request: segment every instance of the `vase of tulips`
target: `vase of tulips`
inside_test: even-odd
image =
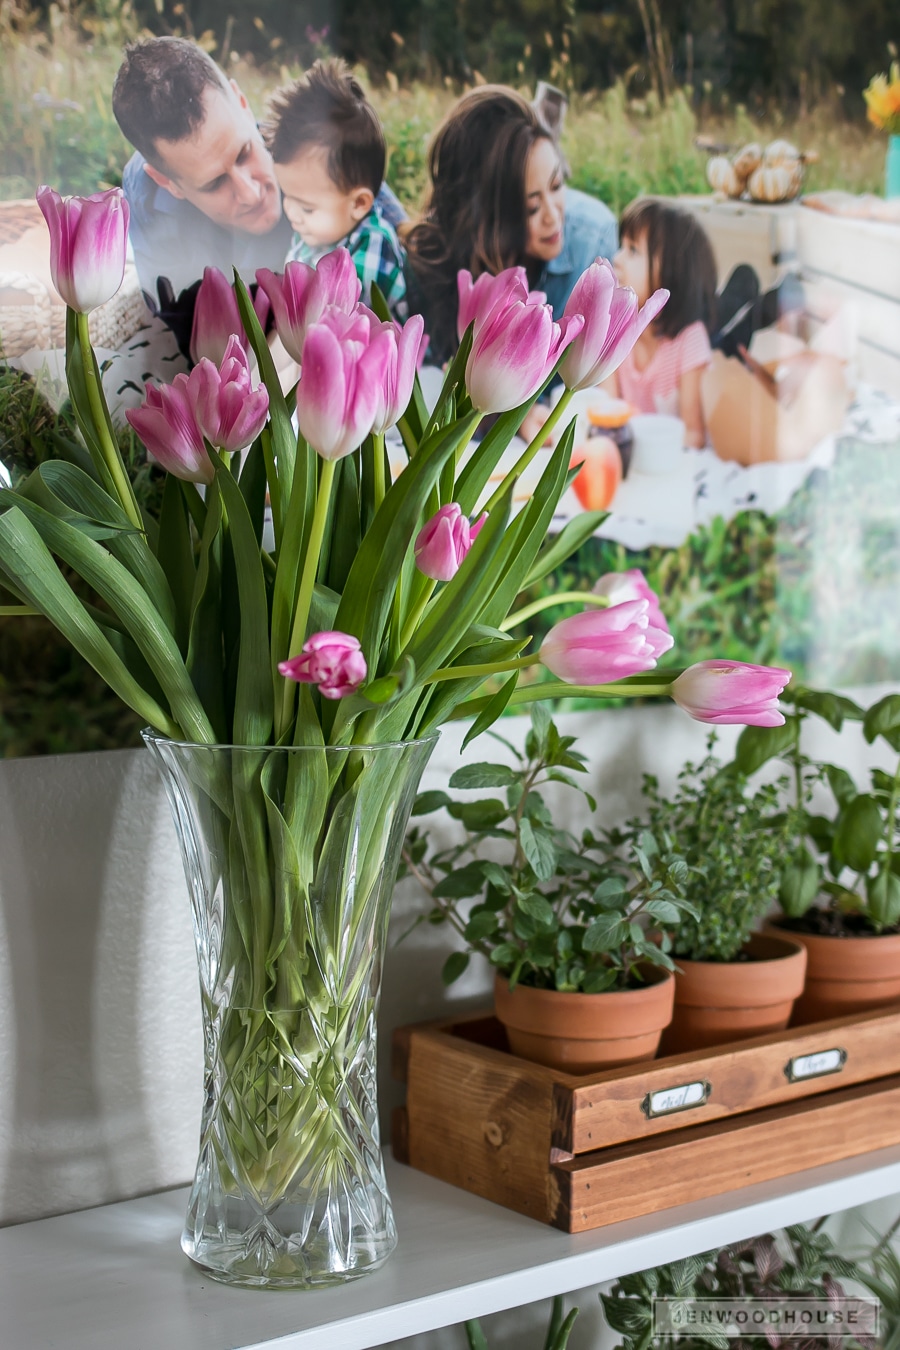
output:
[[[613,371],[667,298],[659,292],[642,309],[603,261],[588,268],[560,321],[527,288],[524,269],[460,280],[460,346],[433,411],[424,406],[416,374],[425,339],[421,317],[400,327],[359,303],[360,286],[349,254],[337,249],[314,268],[291,262],[283,275],[259,272],[255,308],[243,283],[208,270],[198,296],[192,371],[147,392],[128,419],[167,476],[159,520],[142,516],[118,453],[85,318],[122,283],[128,211],[120,191],[65,201],[47,187],[38,196],[51,230],[54,282],[68,305],[68,388],[84,444],[70,460],[48,459],[26,480],[0,492],[0,600],[3,615],[40,613],[56,626],[149,726],[144,736],[160,766],[180,837],[193,912],[204,1020],[206,1079],[200,1154],[183,1237],[184,1249],[215,1278],[252,1286],[308,1286],[346,1280],[380,1265],[397,1240],[380,1155],[374,1080],[375,1016],[391,886],[416,784],[442,722],[468,716],[475,737],[508,707],[571,693],[624,696],[670,693],[696,716],[746,721],[774,695],[733,663],[683,673],[653,669],[672,639],[645,599],[593,594],[533,652],[517,627],[516,596],[559,564],[596,529],[603,515],[587,512],[552,541],[545,536],[569,479],[572,426],[559,438],[530,500],[513,516],[512,487],[548,433],[545,427],[491,493],[488,481],[534,401],[558,371],[567,386],[551,417],[560,423],[572,394]],[[268,302],[283,344],[301,365],[297,387],[283,395],[257,314]],[[397,427],[407,463],[392,475],[384,436]],[[558,678],[518,688],[520,671],[541,663]],[[496,419],[477,444],[475,431],[487,413]]]
[[[873,77],[864,93],[868,119],[880,130],[888,132],[888,140],[885,164],[885,194],[887,198],[900,197],[900,63],[895,61],[891,65],[889,75],[880,74]]]

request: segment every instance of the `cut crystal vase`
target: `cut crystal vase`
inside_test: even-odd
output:
[[[192,910],[199,969],[205,1053],[204,1097],[199,1156],[182,1239],[185,1253],[214,1278],[239,1285],[304,1287],[344,1282],[382,1265],[397,1241],[380,1148],[376,1090],[376,1016],[392,889],[410,811],[421,774],[437,738],[337,749],[314,746],[255,748],[180,744],[147,731],[143,734],[161,770],[182,850]]]

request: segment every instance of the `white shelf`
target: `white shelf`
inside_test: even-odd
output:
[[[187,1191],[178,1190],[0,1230],[0,1343],[5,1350],[256,1350],[274,1346],[284,1350],[358,1350],[604,1281],[682,1256],[900,1192],[900,1146],[591,1232],[571,1237],[388,1160],[387,1167],[401,1244],[382,1270],[341,1288],[313,1292],[269,1293],[227,1288],[208,1279],[182,1255],[179,1244]]]

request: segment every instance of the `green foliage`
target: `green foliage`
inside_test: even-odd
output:
[[[778,1234],[767,1233],[743,1242],[624,1277],[614,1284],[610,1293],[599,1295],[607,1322],[620,1339],[616,1350],[646,1350],[653,1340],[653,1299],[699,1300],[723,1298],[768,1299],[788,1296],[826,1298],[831,1308],[838,1308],[847,1296],[838,1279],[863,1279],[859,1266],[840,1255],[828,1233],[797,1224]],[[721,1331],[705,1327],[664,1338],[682,1350],[698,1350],[712,1346],[717,1350],[749,1350],[763,1342],[763,1337],[730,1339]],[[798,1350],[825,1350],[832,1342],[824,1335],[820,1338],[810,1337],[798,1342]],[[872,1350],[874,1338],[861,1332],[858,1340],[846,1339],[844,1345]]]
[[[824,893],[833,912],[861,917],[869,931],[879,933],[900,923],[900,695],[887,695],[865,710],[843,695],[791,685],[782,697],[791,707],[784,728],[745,728],[738,740],[733,767],[748,775],[775,757],[789,764],[793,784],[792,835],[779,886],[779,901],[788,919],[801,919]],[[828,762],[811,760],[803,751],[803,729],[809,716],[818,717],[839,732],[847,721],[859,724],[867,743],[881,739],[898,757],[893,774],[878,768],[871,770],[869,791],[861,791],[847,770]],[[813,791],[818,783],[827,783],[834,804],[827,816],[812,811]]]
[[[687,763],[679,775],[677,788],[667,799],[661,795],[656,777],[644,776],[643,793],[647,804],[645,817],[631,822],[621,836],[624,841],[636,841],[646,829],[669,838],[689,867],[684,892],[694,912],[683,912],[673,938],[674,956],[698,960],[732,961],[777,897],[784,851],[794,825],[789,814],[779,809],[779,785],[765,784],[750,793],[745,777],[732,766],[724,766],[713,754],[715,733],[709,736],[707,757],[698,765]]]
[[[417,877],[433,901],[428,922],[451,925],[467,949],[452,953],[442,973],[448,985],[465,972],[471,952],[480,954],[515,983],[564,991],[600,992],[614,987],[625,988],[640,979],[639,962],[672,968],[668,932],[694,910],[683,896],[688,870],[663,831],[643,830],[621,851],[608,833],[599,838],[588,828],[579,838],[555,824],[540,788],[557,781],[583,793],[593,811],[596,803],[571,775],[584,772],[584,758],[574,747],[574,738],[560,735],[544,705],[536,704],[524,754],[514,750],[516,765],[483,763],[462,767],[450,780],[451,790],[500,790],[502,794],[470,800],[435,791],[419,795],[412,814],[424,815],[443,808],[464,827],[464,840],[448,848],[431,849],[428,832],[414,826],[404,848],[404,871]]]
[[[564,1311],[564,1304],[561,1296],[557,1296],[553,1299],[550,1319],[544,1343],[544,1350],[565,1350],[579,1310],[575,1307],[566,1315]],[[465,1328],[469,1350],[489,1350],[488,1343],[478,1321],[474,1319],[465,1322]]]

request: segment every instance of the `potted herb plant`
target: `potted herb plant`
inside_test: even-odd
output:
[[[869,791],[859,790],[852,776],[841,766],[809,759],[803,748],[803,727],[811,714],[841,732],[846,721],[859,723],[867,744],[881,740],[895,752],[900,752],[900,695],[889,695],[865,710],[842,695],[799,687],[782,695],[790,707],[783,727],[746,730],[739,739],[735,762],[743,771],[752,772],[777,755],[791,767],[794,788],[792,845],[777,893],[782,912],[773,927],[803,943],[808,955],[806,986],[794,1012],[794,1021],[809,1022],[885,1005],[900,999],[900,826],[897,816],[900,799],[900,754],[892,772],[871,769]],[[828,814],[813,811],[813,793],[818,782],[826,783],[834,805]]]
[[[574,747],[573,737],[561,735],[542,704],[535,707],[523,754],[513,749],[516,765],[481,763],[460,768],[449,781],[452,789],[503,789],[503,795],[461,801],[440,790],[421,794],[413,810],[421,815],[443,807],[464,826],[464,838],[450,847],[432,847],[429,834],[416,827],[408,835],[404,852],[405,868],[419,879],[433,903],[427,920],[451,925],[466,946],[447,957],[443,979],[449,984],[464,972],[473,953],[483,956],[495,969],[495,1008],[515,1054],[577,1073],[652,1058],[672,1011],[673,985],[669,931],[694,910],[682,894],[688,868],[672,850],[664,833],[645,830],[635,835],[626,858],[608,840],[587,829],[578,837],[555,823],[541,788],[559,781],[583,792],[593,811],[596,803],[571,775],[584,772],[584,758]]]
[[[838,1312],[848,1313],[848,1296],[839,1280],[862,1280],[859,1267],[839,1254],[831,1237],[820,1229],[821,1220],[811,1228],[795,1225],[778,1234],[767,1233],[741,1243],[693,1256],[623,1278],[612,1286],[611,1293],[599,1295],[607,1323],[620,1338],[616,1350],[642,1350],[655,1341],[666,1303],[677,1300],[686,1322],[664,1339],[684,1350],[713,1346],[725,1350],[748,1350],[755,1346],[784,1344],[777,1328],[778,1300],[793,1298],[816,1299],[831,1325],[797,1339],[795,1331],[789,1343],[801,1350],[824,1350],[833,1345]],[[768,1313],[768,1324],[748,1336],[734,1336],[740,1322],[721,1329],[700,1322],[700,1314],[708,1300],[738,1300],[733,1309],[746,1315]],[[872,1332],[874,1317],[865,1320],[866,1305],[853,1304],[857,1325],[853,1335],[842,1325],[841,1342],[850,1349],[871,1350],[877,1342]]]
[[[645,774],[643,790],[647,806],[645,815],[615,837],[633,844],[647,829],[655,837],[666,836],[689,867],[683,893],[691,905],[681,908],[678,924],[671,936],[676,965],[674,1018],[664,1038],[663,1050],[673,1053],[776,1030],[787,1026],[794,1001],[803,989],[806,954],[801,944],[784,936],[764,935],[754,932],[776,898],[783,856],[791,825],[779,804],[778,786],[766,783],[751,793],[745,776],[733,766],[724,766],[713,754],[715,735],[711,734],[705,759],[699,765],[685,764],[672,795],[662,796],[657,778]]]

